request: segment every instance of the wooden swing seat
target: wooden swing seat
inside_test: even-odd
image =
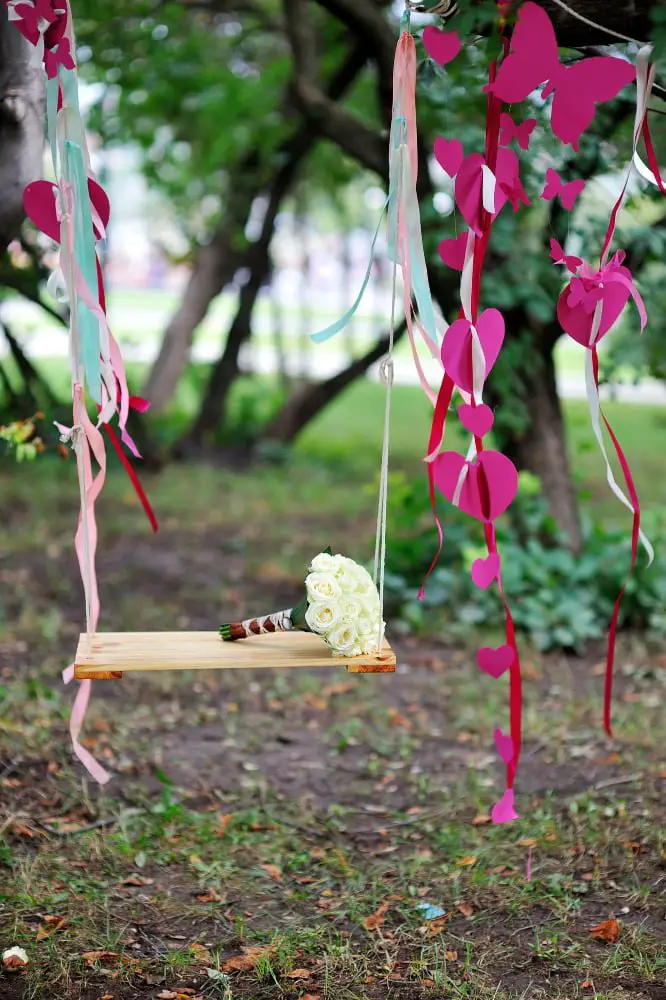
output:
[[[381,655],[362,656],[351,658],[334,657],[328,645],[318,636],[311,633],[292,631],[251,637],[235,642],[223,642],[217,632],[149,632],[81,634],[75,659],[74,674],[77,679],[121,679],[126,672],[226,669],[270,669],[344,667],[351,673],[388,673],[396,671],[396,657],[390,646],[385,642]]]

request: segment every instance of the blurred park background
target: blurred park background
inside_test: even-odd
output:
[[[630,558],[630,516],[609,491],[584,400],[583,350],[563,337],[554,312],[563,277],[548,255],[551,238],[588,260],[595,260],[632,151],[633,91],[600,108],[576,155],[553,143],[546,106],[533,102],[538,125],[521,167],[532,209],[504,210],[494,229],[481,298],[507,316],[507,344],[488,386],[496,441],[521,470],[519,499],[499,527],[505,582],[525,655],[526,743],[518,825],[491,829],[486,813],[503,781],[489,749],[505,693],[478,681],[472,655],[479,638],[501,642],[502,610],[495,596],[472,587],[468,568],[483,550],[481,532],[444,505],[445,548],[422,603],[416,594],[436,547],[423,463],[432,411],[419,388],[402,326],[396,356],[387,559],[389,632],[401,662],[396,678],[170,676],[98,685],[85,740],[115,776],[104,792],[83,783],[66,741],[70,692],[58,682],[83,625],[83,601],[72,549],[78,501],[75,463],[61,449],[53,420],[71,423],[66,308],[45,290],[57,249],[26,223],[0,261],[0,424],[9,427],[0,463],[4,537],[0,552],[0,826],[0,926],[32,956],[26,976],[3,983],[7,997],[178,996],[356,998],[443,996],[666,997],[663,923],[666,568],[666,345],[666,201],[634,174],[615,244],[626,251],[651,320],[643,336],[632,307],[601,346],[606,413],[630,460],[657,558],[649,569],[642,552],[623,604],[616,705],[618,745],[600,732],[605,633]],[[363,561],[372,555],[384,402],[377,372],[388,343],[392,275],[381,228],[367,293],[350,326],[322,346],[309,337],[347,311],[362,285],[385,196],[393,61],[400,10],[380,0],[124,0],[111,4],[77,0],[74,8],[82,92],[97,175],[111,197],[112,217],[102,252],[111,324],[128,364],[131,391],[151,399],[152,408],[131,418],[145,462],[137,468],[161,523],[154,538],[115,455],[98,511],[103,630],[215,629],[221,621],[290,606],[309,559],[328,545]],[[440,263],[436,245],[460,232],[448,180],[429,154],[436,136],[460,137],[467,152],[482,147],[485,125],[481,90],[488,42],[481,36],[443,73],[419,51],[420,207],[432,292],[447,321],[457,315],[459,275]],[[588,183],[572,214],[539,199],[549,166]],[[666,163],[661,90],[652,97],[656,154]],[[619,942],[590,937],[590,927],[617,916],[624,924]],[[526,854],[534,858],[534,879],[525,881]],[[451,447],[465,446],[452,419]]]

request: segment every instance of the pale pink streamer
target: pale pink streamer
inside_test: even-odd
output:
[[[97,629],[100,607],[95,561],[97,538],[97,528],[95,514],[95,503],[104,484],[106,473],[106,457],[104,443],[101,433],[93,424],[87,414],[81,385],[77,382],[74,387],[73,425],[72,436],[76,435],[75,448],[77,467],[82,485],[83,499],[75,540],[75,547],[86,594],[86,622],[87,632],[90,637]],[[70,716],[70,734],[75,754],[96,781],[101,784],[107,783],[110,776],[81,743],[79,739],[91,692],[91,680],[82,680],[80,684]],[[70,666],[63,673],[63,679],[67,684],[74,678],[74,669]],[[99,468],[97,474],[93,476],[91,455],[97,461]]]

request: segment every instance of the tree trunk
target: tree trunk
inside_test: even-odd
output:
[[[364,356],[351,362],[348,366],[326,381],[318,383],[302,385],[285,404],[274,419],[263,436],[262,441],[284,444],[290,444],[312,419],[317,415],[358,378],[365,374],[369,367],[385,355],[389,347],[389,336],[384,336]],[[404,321],[395,333],[394,342],[398,342],[407,330]]]
[[[243,254],[233,247],[232,240],[243,228],[245,220],[251,208],[254,192],[249,197],[243,193],[235,195],[233,210],[229,212],[216,231],[210,244],[199,249],[183,297],[164,334],[160,350],[143,389],[143,395],[151,401],[154,412],[162,411],[171,401],[189,356],[196,329],[205,317],[212,301],[232,279],[243,259]]]
[[[267,166],[258,151],[251,151],[235,172],[238,180],[230,185],[234,199],[210,244],[198,251],[193,270],[179,308],[167,327],[160,352],[144,388],[144,395],[150,400],[156,413],[170,402],[188,358],[196,329],[205,317],[213,300],[232,279],[235,272],[242,266],[250,266],[250,258],[254,257],[254,248],[249,246],[240,251],[233,245],[244,230],[256,198],[262,194]],[[335,101],[344,95],[366,64],[368,55],[358,44],[350,52],[331,78],[328,88],[330,99]],[[275,162],[299,165],[320,137],[308,125],[301,127],[275,151]],[[233,366],[226,365],[230,373]]]
[[[499,443],[503,452],[512,460],[518,469],[530,472],[538,477],[551,514],[562,531],[567,535],[571,549],[578,553],[582,547],[582,536],[577,495],[572,481],[561,402],[557,391],[555,362],[553,350],[554,344],[549,344],[540,351],[540,362],[529,375],[529,389],[524,396],[524,404],[528,412],[529,424],[523,432],[504,435],[498,432]]]
[[[42,71],[31,67],[29,63],[33,48],[8,19],[7,9],[4,3],[0,5],[0,253],[4,252],[8,245],[18,234],[25,215],[23,205],[24,186],[42,176],[44,139],[44,88]]]

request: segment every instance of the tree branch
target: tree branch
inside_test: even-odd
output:
[[[385,140],[380,133],[370,128],[355,115],[340,106],[323,92],[317,83],[316,62],[316,38],[304,0],[284,0],[285,28],[292,50],[294,62],[294,74],[292,83],[294,99],[299,108],[320,135],[333,141],[343,150],[367,168],[384,176],[387,170]]]

